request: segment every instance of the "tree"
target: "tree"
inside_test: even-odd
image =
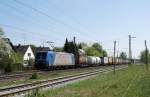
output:
[[[70,53],[74,54],[76,61],[75,59],[76,63],[78,63],[79,54],[78,51],[78,47],[76,43],[73,42],[75,41],[68,41],[67,37],[66,40],[66,41],[64,45],[64,51]]]
[[[103,51],[103,57],[107,57],[108,55],[106,51],[104,49]]]
[[[119,56],[121,57],[119,58],[126,59],[127,57],[127,56],[126,52],[121,52]]]
[[[82,44],[79,44],[78,47],[80,49],[82,49]]]
[[[78,48],[80,49],[84,49],[85,50],[88,46],[86,43],[82,42],[78,44]]]
[[[62,52],[63,51],[63,47],[56,47],[55,46],[54,51],[58,52]]]
[[[101,53],[104,52],[102,50],[102,46],[100,44],[96,42],[97,43],[95,43],[91,46]]]
[[[141,61],[145,63],[146,63],[146,50],[142,51],[141,50],[140,57]],[[148,62],[150,62],[150,54],[148,49]]]
[[[4,34],[4,32],[2,28],[0,28],[0,36],[1,38]]]
[[[63,50],[66,52],[68,52],[69,48],[69,45],[67,37],[66,39]]]
[[[103,56],[101,55],[103,54],[98,51],[93,47],[89,47],[85,50],[87,55],[90,56]]]
[[[4,72],[9,73],[7,72],[12,72],[13,70],[13,64],[14,64],[12,59],[7,55],[3,56],[2,55],[0,62],[0,67],[1,71],[4,70]]]
[[[85,49],[86,54],[89,56],[99,56],[97,57],[102,56],[106,57],[107,55],[106,49],[105,51],[99,43],[97,43],[97,42],[92,44],[92,46],[90,46],[83,42],[82,42],[78,44],[78,48],[81,49],[81,47],[84,51]]]

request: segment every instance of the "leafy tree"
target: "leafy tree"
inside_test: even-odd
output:
[[[68,41],[66,37],[66,41],[64,45],[64,51],[70,53],[74,54],[76,60],[76,64],[78,62],[78,58],[79,56],[78,52],[78,48],[77,44],[72,41]]]
[[[22,63],[23,57],[22,58],[23,55],[19,53],[12,51],[10,57],[12,60],[13,58],[13,62],[16,63]]]
[[[106,57],[107,56],[107,52],[104,50],[100,44],[96,42],[97,43],[93,43],[92,46],[88,46],[84,49],[86,52],[88,56],[99,56],[97,57],[101,56],[105,56]]]
[[[102,56],[102,53],[101,53],[94,48],[92,47],[88,47],[86,50],[87,55],[90,56]]]
[[[79,49],[82,49],[82,45],[80,43],[78,46]]]
[[[145,63],[146,61],[146,50],[145,50],[140,53],[140,57],[141,61]],[[148,49],[148,62],[150,62],[150,54]]]
[[[2,28],[0,28],[0,36],[1,38],[4,34],[4,32]]]
[[[98,43],[95,43],[91,46],[101,53],[104,52],[102,50],[102,46]]]
[[[54,51],[58,52],[62,52],[63,51],[63,47],[56,47],[55,46]]]
[[[126,52],[121,52],[119,56],[120,58],[125,59],[127,58],[127,56]]]
[[[68,52],[69,48],[69,45],[67,37],[66,39],[63,50],[67,52]]]
[[[86,49],[88,46],[86,43],[82,42],[78,44],[78,48],[81,49]]]
[[[9,73],[7,72],[12,72],[13,70],[13,60],[7,55],[3,56],[2,55],[0,62],[0,69],[3,70],[5,71],[3,72]]]
[[[106,51],[104,49],[103,51],[103,57],[107,57],[108,55]]]

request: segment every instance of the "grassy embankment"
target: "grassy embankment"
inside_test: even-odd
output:
[[[150,97],[150,71],[146,72],[145,67],[146,66],[140,65],[132,66],[134,65],[130,66],[126,69],[117,71],[115,76],[114,74],[113,76],[113,72],[106,74],[100,74],[93,78],[85,80],[83,80],[73,84],[69,84],[65,86],[60,88],[56,88],[45,91],[40,91],[40,95],[43,95],[40,97]]]

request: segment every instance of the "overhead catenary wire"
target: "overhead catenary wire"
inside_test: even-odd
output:
[[[36,37],[37,39],[36,41],[40,39],[40,40],[45,40],[46,41],[45,39],[47,39],[41,35],[38,34],[34,34],[34,32],[32,32],[25,29],[22,29],[22,28],[18,28],[19,27],[11,26],[12,25],[0,24],[0,26],[3,26],[7,28],[14,29],[18,31],[22,31],[20,33],[26,34],[25,33],[30,35],[32,35],[32,40],[35,40],[35,38],[33,38],[33,37]],[[47,41],[49,41],[47,40]]]
[[[83,32],[78,29],[74,28],[73,26],[66,23],[57,19],[46,13],[38,9],[33,7],[33,6],[27,4],[18,0],[14,0],[15,2],[27,8],[31,9],[36,12],[44,16],[45,16],[51,20],[55,21],[57,23],[61,24],[70,29],[76,32],[81,36],[82,33],[83,35]],[[88,35],[84,35],[82,36],[87,36]],[[83,37],[85,38],[87,37]],[[89,38],[88,37],[88,39],[89,39]]]
[[[15,0],[15,1],[18,1],[18,0]],[[94,38],[92,40],[94,40]],[[105,41],[103,41],[104,43]],[[88,38],[91,39],[91,38]],[[111,42],[111,40],[110,41]],[[23,12],[22,13],[23,13]],[[34,19],[33,19],[34,20]],[[35,24],[36,24],[36,23]],[[44,25],[43,25],[44,26]],[[44,27],[43,27],[44,28]],[[85,36],[86,37],[86,36]]]
[[[30,20],[26,19],[25,19],[22,17],[18,17],[16,18],[22,20],[20,21],[25,21],[26,23],[26,21],[30,22],[30,26],[32,24],[39,25],[41,29],[42,27],[45,31],[46,28],[48,31],[53,31],[51,32],[53,36],[54,34],[57,35],[57,36],[58,38],[55,37],[56,39],[62,41],[60,36],[58,36],[59,35],[54,32],[57,32],[51,29],[48,28],[50,28],[49,24],[47,28],[45,25],[41,25],[43,24],[38,22],[40,21],[33,21],[34,19],[31,20],[30,18]],[[18,13],[20,14],[18,15],[26,16],[26,14],[25,14],[16,8],[5,3],[0,3],[2,5],[3,4],[12,9],[13,10],[14,10]],[[49,35],[51,34],[41,33],[47,36],[44,37],[50,36]]]
[[[93,41],[94,39],[95,38],[92,39]],[[14,0],[17,1],[19,0]],[[92,38],[88,38],[90,39]],[[23,12],[22,11],[22,13],[23,13]],[[35,22],[35,24],[36,24],[36,23]],[[44,29],[44,26],[43,27]],[[85,35],[85,37],[86,37],[86,36]],[[104,41],[103,40],[103,42],[104,42]]]
[[[47,0],[48,2],[48,4],[50,4],[56,9],[58,9],[56,10],[63,14],[67,17],[70,18],[72,18],[70,19],[76,22],[73,22],[83,27],[81,28],[83,29],[87,32],[93,32],[93,31],[86,30],[90,28],[84,25],[80,22],[79,22],[77,18],[74,17],[69,15],[70,14],[65,13],[67,12],[65,11],[57,6],[57,5],[53,3],[49,0]],[[87,34],[89,33],[85,33]],[[67,15],[65,15],[65,14],[66,14]],[[90,35],[90,37],[91,37],[91,36]]]

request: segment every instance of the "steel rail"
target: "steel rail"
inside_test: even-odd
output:
[[[39,88],[51,87],[52,86],[58,85],[63,83],[72,81],[88,77],[94,75],[99,74],[97,73],[102,73],[109,72],[113,70],[112,67],[110,67],[106,69],[101,69],[93,71],[81,73],[76,74],[67,76],[65,76],[57,78],[46,80],[41,81],[37,82],[31,83],[20,85],[18,85],[11,87],[0,89],[0,97],[6,97],[22,93],[32,90]],[[128,66],[121,66],[119,67],[118,65],[117,70],[120,69],[126,68]]]

